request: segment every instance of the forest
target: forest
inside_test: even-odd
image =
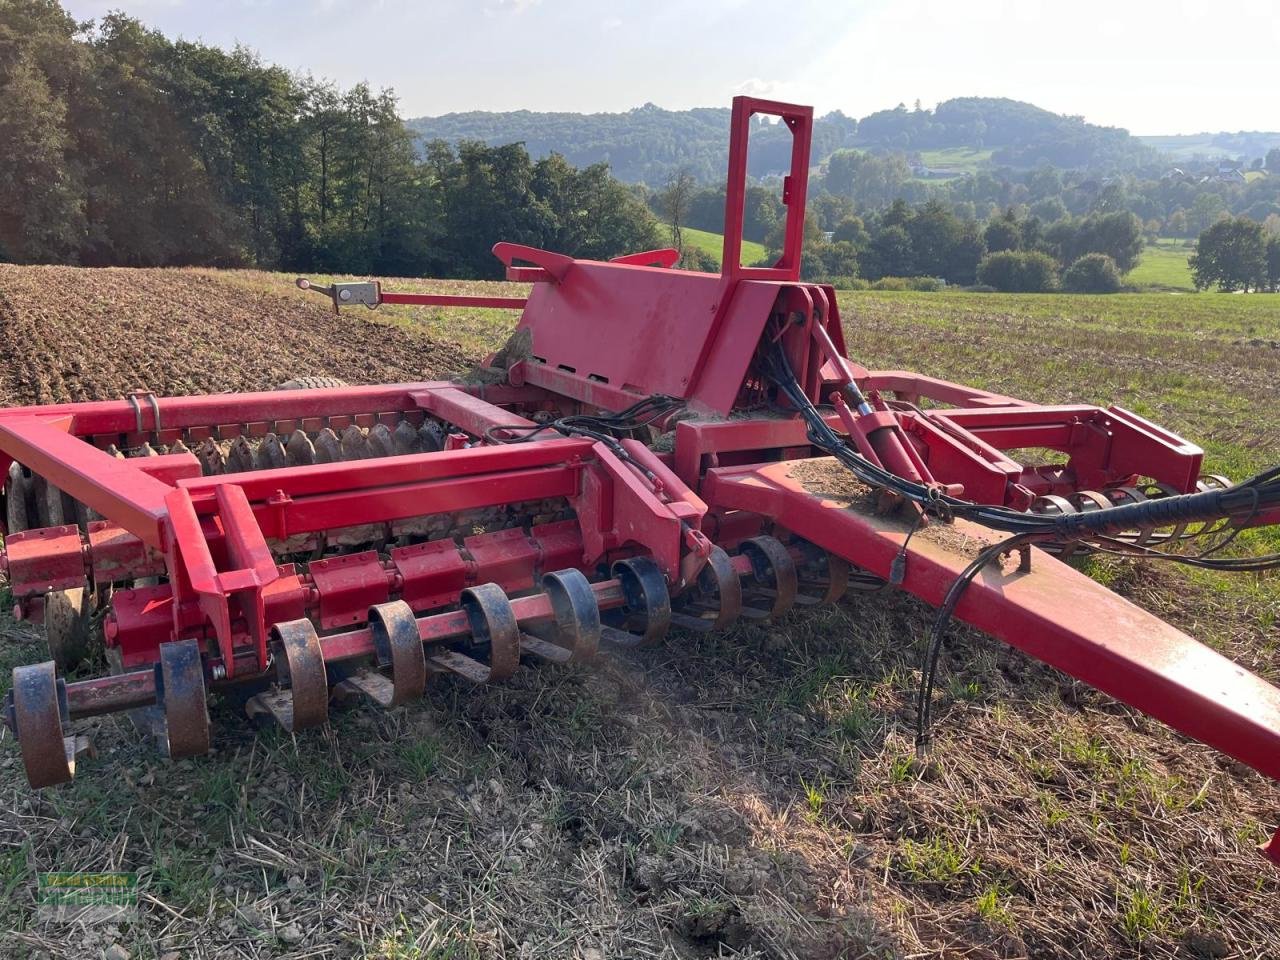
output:
[[[679,242],[681,226],[718,234],[723,224],[728,107],[672,112],[649,105],[621,114],[474,113],[406,123],[393,92],[359,84],[347,89],[264,62],[250,48],[223,49],[166,37],[122,13],[79,24],[54,0],[5,0],[0,15],[0,261],[143,266],[204,265],[383,275],[494,278],[502,273],[489,248],[500,239],[601,259],[677,241],[685,269],[717,269],[709,256]],[[861,119],[831,113],[816,122],[805,251],[805,275],[848,285],[896,278],[1013,290],[1055,289],[1082,258],[1091,257],[1070,282],[1101,291],[1118,289],[1148,240],[1197,237],[1227,216],[1262,224],[1266,243],[1280,232],[1280,146],[1238,161],[1170,160],[1127,133],[1006,99],[961,98],[928,109],[900,106]],[[792,140],[787,129],[760,119],[752,130],[745,237],[777,251],[783,217],[779,171],[786,166]],[[971,170],[931,169],[925,162],[962,148],[987,158]],[[1268,287],[1251,253],[1248,288]],[[1240,136],[1230,141],[1261,152],[1265,136]]]
[[[142,266],[249,264],[274,269],[495,278],[502,270],[488,250],[497,238],[546,246],[583,256],[604,257],[657,245],[653,221],[641,202],[599,163],[577,170],[556,155],[533,161],[524,147],[432,143],[420,152],[398,114],[395,95],[360,84],[347,90],[264,63],[247,47],[226,51],[194,42],[172,41],[123,14],[110,14],[93,25],[79,24],[53,0],[5,0],[0,12],[0,261]]]

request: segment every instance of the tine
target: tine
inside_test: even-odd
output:
[[[523,632],[520,637],[522,651],[555,663],[568,663],[573,657],[572,651],[566,648]]]
[[[487,683],[490,678],[490,670],[486,665],[455,651],[444,650],[434,654],[428,659],[428,663],[444,671],[458,675],[477,684]]]
[[[358,672],[344,681],[340,685],[356,690],[383,705],[390,705],[395,697],[395,686],[392,680],[384,675],[372,669],[367,669]]]
[[[710,632],[716,629],[716,624],[715,620],[692,616],[674,611],[671,615],[671,625],[678,627],[699,632]]]

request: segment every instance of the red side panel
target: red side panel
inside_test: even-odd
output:
[[[553,367],[568,368],[579,376],[602,379],[612,386],[683,397],[691,383],[700,350],[714,319],[722,280],[714,275],[621,264],[574,261],[561,282],[534,284],[520,326],[533,329],[533,354]]]

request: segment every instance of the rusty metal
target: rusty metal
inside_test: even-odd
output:
[[[15,668],[7,706],[13,728],[18,737],[24,766],[31,786],[39,788],[69,781],[74,777],[76,757],[74,738],[64,737],[64,723],[69,722],[65,683],[57,677],[54,662],[47,662]]]
[[[509,678],[519,665],[521,650],[521,633],[518,620],[505,591],[496,583],[487,583],[465,589],[461,594],[459,604],[470,628],[470,640],[465,654],[455,650],[442,650],[431,654],[430,661],[433,665],[461,676],[475,683],[486,683]]]
[[[384,707],[398,706],[422,696],[427,682],[427,668],[423,645],[412,609],[401,600],[372,606],[368,613],[368,622],[374,645],[376,667],[390,671],[390,678],[372,669],[361,670],[344,683],[363,693]]]
[[[649,647],[661,642],[672,625],[673,613],[666,580],[655,563],[647,557],[635,557],[616,562],[612,568],[612,574],[619,582],[624,598],[624,605],[607,616],[602,627],[602,638],[619,647]]]
[[[207,704],[205,679],[199,644],[190,639],[162,644],[156,674],[156,695],[164,708],[165,753],[173,760],[207,753],[210,748],[210,726]]]
[[[575,569],[566,569],[545,574],[541,580],[541,587],[550,600],[554,619],[545,630],[533,627],[527,629],[541,642],[550,642],[565,652],[562,658],[553,654],[549,659],[559,659],[563,662],[589,660],[597,654],[601,633],[601,616],[598,601],[590,583],[582,572]],[[526,649],[531,647],[527,639],[521,642]]]
[[[276,666],[280,685],[279,689],[257,695],[251,701],[251,712],[263,710],[271,715],[282,728],[291,733],[323,725],[327,722],[329,693],[324,657],[316,631],[310,620],[301,619],[275,625],[272,630]]]
[[[672,616],[672,623],[683,628],[702,632],[727,629],[739,618],[743,608],[743,591],[739,572],[726,552],[721,547],[713,547],[693,589],[679,599],[676,612]]]
[[[760,611],[766,618],[775,619],[785,614],[795,605],[799,592],[799,576],[796,563],[789,550],[780,540],[771,536],[761,535],[743,541],[738,549],[750,559],[753,579],[772,601],[768,611]],[[744,607],[744,615],[749,608]]]

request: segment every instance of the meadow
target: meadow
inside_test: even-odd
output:
[[[1125,283],[1140,290],[1152,292],[1195,292],[1188,260],[1193,250],[1183,239],[1161,238],[1145,246],[1138,265],[1125,278]]]

